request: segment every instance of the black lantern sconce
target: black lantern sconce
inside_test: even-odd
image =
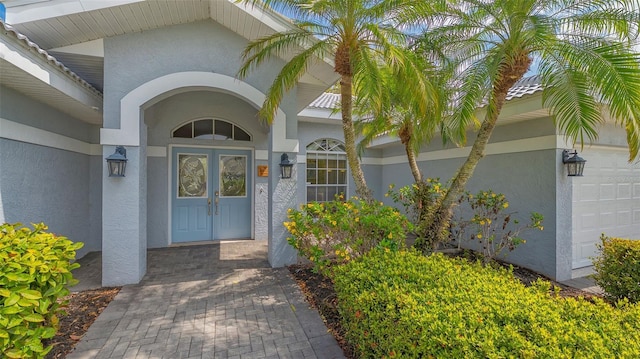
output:
[[[281,174],[281,178],[284,179],[290,179],[292,175],[292,173],[293,163],[291,163],[286,152],[281,155],[281,161],[279,165],[280,166]]]
[[[107,166],[108,164],[109,177],[125,177],[125,172],[127,160],[126,155],[126,149],[122,146],[117,146],[115,152],[111,155],[106,158]]]
[[[570,150],[564,149],[562,155],[563,153],[563,162],[566,166],[568,171],[568,176],[583,176],[584,167],[586,160],[578,156],[577,150]]]

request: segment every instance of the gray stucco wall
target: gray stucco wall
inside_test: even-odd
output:
[[[119,100],[132,90],[145,83],[164,75],[186,71],[201,71],[217,73],[235,77],[241,63],[241,54],[248,41],[247,40],[211,20],[198,22],[161,28],[153,30],[111,37],[104,40],[105,59],[104,64],[105,73],[110,75],[105,77],[104,116],[104,128],[119,128]],[[243,80],[265,94],[284,62],[277,60],[272,60],[253,72]],[[281,108],[292,119],[297,115],[295,97],[295,90],[284,96]],[[287,134],[291,139],[296,137],[296,121],[287,121]]]
[[[0,176],[0,204],[4,218],[0,218],[0,222],[14,223],[19,222],[28,226],[32,223],[43,222],[49,226],[49,231],[66,237],[73,241],[85,242],[85,246],[77,252],[78,259],[88,252],[99,250],[101,245],[99,230],[95,223],[96,207],[101,205],[95,202],[96,189],[90,174],[93,160],[89,156],[72,152],[5,139],[0,139],[0,162],[2,170]]]
[[[190,91],[192,92],[178,94],[165,99],[145,110],[145,122],[148,127],[148,146],[165,146],[169,144],[184,144],[210,146],[229,146],[229,141],[197,140],[189,139],[171,138],[172,131],[185,122],[197,119],[208,118],[222,119],[236,124],[252,135],[252,142],[240,141],[233,143],[234,146],[249,146],[259,150],[268,150],[268,137],[269,127],[257,118],[257,110],[249,104],[241,99],[232,95],[213,91]]]
[[[522,234],[528,242],[506,256],[506,260],[555,278],[565,269],[557,268],[557,255],[566,256],[565,239],[559,245],[556,241],[557,227],[556,172],[563,170],[556,157],[559,150],[551,149],[521,152],[515,147],[505,153],[486,156],[481,160],[467,186],[467,190],[474,193],[480,190],[492,190],[505,195],[510,204],[508,212],[523,223],[527,222],[530,212],[535,211],[544,215],[544,231],[527,231]],[[497,127],[492,137],[491,143],[551,135],[556,134],[553,124],[549,118]],[[444,183],[453,176],[465,158],[452,158],[448,159],[418,162],[425,177],[438,178]],[[395,164],[384,165],[382,172],[382,187],[384,191],[391,184],[395,184],[397,188],[413,182],[408,163]],[[400,146],[392,146],[384,150],[385,157],[403,155],[405,150]],[[442,149],[441,142],[437,139],[425,148],[432,151]],[[475,135],[469,133],[468,145],[473,143]],[[386,203],[392,203],[387,197]],[[569,247],[569,264],[571,258]]]
[[[90,143],[99,143],[99,127],[76,119],[49,106],[28,97],[8,87],[0,86],[0,117],[15,122],[65,136],[82,141]]]
[[[101,250],[101,179],[104,162],[101,156],[96,156],[21,142],[5,138],[0,138],[0,222],[20,222],[27,226],[32,222],[43,222],[49,226],[50,231],[65,236],[74,241],[84,242],[84,247],[77,252],[77,258],[84,256],[87,252]],[[99,131],[98,127],[79,120],[28,97],[12,89],[2,86],[0,90],[0,118],[88,143],[98,143]]]

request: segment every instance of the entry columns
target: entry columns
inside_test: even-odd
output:
[[[125,146],[128,161],[126,168],[125,177],[109,177],[106,162],[103,167],[102,209],[102,286],[116,286],[139,283],[146,272],[146,256],[147,242],[146,225],[147,221],[146,194],[147,183],[146,174],[146,142],[141,146]],[[111,155],[115,150],[115,146],[107,145],[103,147],[103,158]]]

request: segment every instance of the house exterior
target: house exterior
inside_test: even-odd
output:
[[[243,79],[237,78],[241,54],[248,41],[291,26],[287,19],[270,11],[225,0],[150,1],[5,0],[6,16],[0,35],[0,222],[46,222],[52,231],[86,244],[77,256],[93,251],[103,251],[103,286],[137,283],[146,272],[146,249],[210,240],[245,239],[269,241],[269,262],[276,267],[296,262],[296,252],[286,243],[286,210],[312,200],[328,200],[341,191],[354,194],[343,151],[341,122],[334,110],[338,96],[322,93],[337,80],[332,64],[319,59],[293,90],[286,95],[271,127],[260,122],[256,115],[267,90],[286,59],[273,59]],[[628,163],[625,132],[611,121],[602,127],[599,141],[579,152],[588,161],[582,178],[569,178],[562,162],[562,150],[569,147],[541,104],[541,89],[534,77],[513,88],[485,157],[469,185],[469,190],[490,189],[506,194],[513,210],[525,220],[530,210],[545,215],[544,232],[532,233],[529,242],[509,255],[509,260],[562,281],[585,273],[601,232],[611,235],[640,238],[640,165]],[[390,184],[405,185],[412,179],[402,147],[396,139],[381,136],[363,155],[362,164],[369,185],[380,200]],[[468,153],[468,148],[444,147],[436,140],[417,156],[425,176],[449,179]],[[124,146],[128,160],[125,177],[109,177],[105,160],[118,146]],[[292,178],[280,178],[279,163],[284,152],[295,162]]]

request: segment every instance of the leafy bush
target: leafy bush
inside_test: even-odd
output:
[[[504,194],[489,191],[480,191],[475,195],[468,192],[458,199],[457,218],[450,223],[448,237],[459,244],[464,240],[474,240],[480,243],[485,261],[494,259],[505,249],[512,251],[519,245],[527,242],[519,235],[523,231],[529,229],[542,229],[543,216],[536,212],[531,212],[529,224],[519,225],[518,220],[512,218],[512,214],[504,212],[510,206]],[[428,235],[425,231],[429,230],[434,213],[441,201],[447,193],[448,187],[440,182],[438,178],[427,178],[426,180],[402,187],[396,191],[393,184],[389,186],[389,190],[385,196],[389,197],[396,203],[402,206],[413,224],[417,235],[416,246],[423,247],[427,239],[433,239],[439,236]],[[435,249],[443,243],[426,243],[428,247]],[[467,207],[471,213],[471,219],[465,218],[468,216]]]
[[[71,264],[76,250],[82,247],[82,242],[74,243],[64,237],[57,236],[46,232],[47,228],[44,224],[35,224],[33,231],[18,224],[1,224],[0,230],[0,352],[2,357],[13,358],[42,358],[50,351],[51,347],[44,348],[40,340],[54,337],[59,324],[58,316],[62,311],[61,307],[66,304],[58,300],[69,293],[67,286],[77,283],[70,271],[78,267],[77,263]]]
[[[289,222],[283,223],[291,235],[287,240],[298,252],[302,256],[313,262],[315,271],[326,268],[331,263],[343,262],[359,256],[378,246],[396,250],[403,246],[407,231],[410,226],[408,220],[393,207],[386,206],[379,202],[368,203],[354,198],[343,202],[339,198],[333,201],[324,203],[313,202],[301,206],[300,210],[288,209]]]
[[[543,216],[535,211],[530,214],[530,223],[521,226],[517,219],[512,219],[512,214],[504,211],[510,206],[504,194],[489,191],[479,191],[476,195],[466,192],[459,200],[460,205],[458,211],[466,207],[470,207],[473,217],[468,220],[461,217],[451,223],[451,237],[459,242],[463,240],[476,241],[481,245],[482,253],[486,261],[494,259],[505,249],[512,251],[518,246],[527,242],[519,235],[523,231],[529,229],[543,230]]]
[[[433,239],[434,237],[425,233],[429,228],[430,223],[428,222],[432,217],[440,202],[447,193],[448,188],[440,182],[438,178],[428,178],[419,182],[399,188],[396,192],[394,184],[389,185],[389,190],[384,196],[390,197],[394,202],[401,205],[404,209],[410,221],[414,224],[415,232],[417,236],[417,242],[421,242],[425,241],[429,238]],[[439,243],[427,243],[428,247],[435,249],[438,247]]]
[[[603,234],[601,237],[601,244],[597,245],[602,255],[594,259],[594,264],[596,272],[594,276],[597,284],[604,289],[606,293],[611,299],[616,300],[626,298],[633,303],[640,302],[640,240],[633,240],[608,237]]]
[[[549,282],[537,281],[533,287],[524,287],[507,269],[497,269],[437,254],[426,257],[414,252],[376,250],[360,258],[335,269],[333,275],[340,313],[348,342],[355,347],[359,357],[374,358],[407,357],[414,358],[640,358],[640,306],[621,302],[617,308],[595,298],[593,303],[582,299],[564,299],[550,293]]]

